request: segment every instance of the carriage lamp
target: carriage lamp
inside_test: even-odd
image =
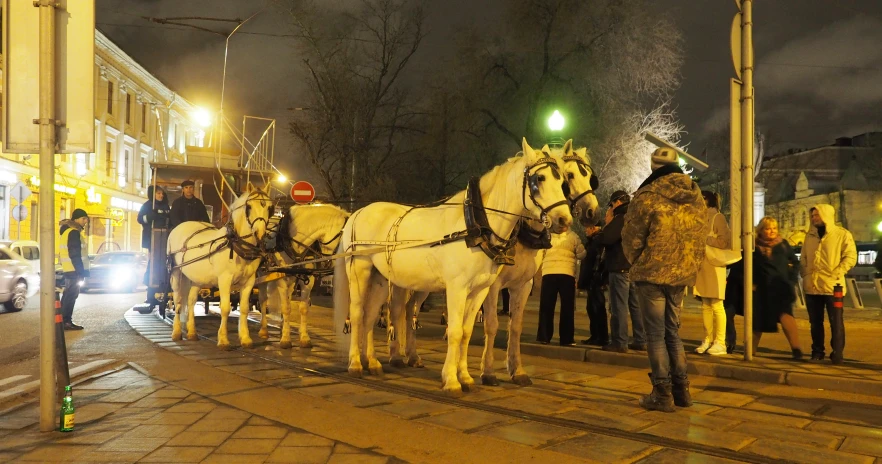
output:
[[[563,129],[565,125],[565,119],[559,110],[555,110],[549,118],[548,121],[548,126],[550,130],[555,131],[559,131]]]

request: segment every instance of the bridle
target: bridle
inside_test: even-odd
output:
[[[565,199],[544,207],[537,201],[535,197],[539,192],[539,170],[546,166],[550,168],[555,179],[560,180],[561,176],[557,161],[549,155],[540,159],[535,163],[529,166],[524,169],[523,184],[522,188],[524,192],[528,193],[530,199],[536,207],[540,209],[540,221],[547,229],[551,225],[548,216],[548,212],[559,206],[564,205],[569,206],[569,200]],[[526,202],[522,193],[523,205],[525,210],[527,209]]]
[[[263,221],[266,228],[269,229],[269,223],[267,218],[261,217],[256,218],[253,220],[250,219],[251,206],[249,203],[258,199],[262,200],[271,201],[270,197],[265,193],[261,191],[252,191],[244,203],[234,208],[230,212],[230,218],[232,218],[232,213],[240,208],[245,207],[245,219],[252,231],[254,230],[254,225],[259,221]]]
[[[566,155],[561,158],[563,162],[571,161],[576,163],[578,168],[583,177],[588,177],[590,174],[589,183],[589,189],[577,195],[573,198],[570,198],[570,203],[574,209],[574,214],[578,215],[580,213],[578,205],[578,201],[589,194],[593,194],[599,186],[599,180],[587,162],[580,156],[574,154],[572,155]]]

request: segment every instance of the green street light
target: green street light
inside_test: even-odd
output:
[[[559,131],[563,129],[565,125],[565,120],[563,116],[559,111],[560,110],[555,110],[548,120],[548,126],[550,130],[555,131]]]
[[[878,222],[880,223],[877,226],[877,232],[878,230],[881,234],[882,232],[882,222]]]

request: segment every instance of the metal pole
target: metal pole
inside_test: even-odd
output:
[[[39,216],[40,246],[42,250],[40,265],[41,274],[46,281],[54,281],[55,222],[54,217],[54,159],[56,138],[54,106],[55,100],[55,2],[51,0],[41,0],[34,5],[39,7],[40,35],[39,86],[39,111],[40,137],[39,170],[40,177],[39,196]],[[55,408],[56,404],[55,391],[55,330],[54,285],[43,284],[41,288],[40,301],[40,431],[45,432],[53,431],[56,425]]]
[[[745,337],[744,361],[749,361],[753,360],[753,272],[754,226],[753,212],[754,198],[754,105],[753,70],[754,62],[752,36],[752,0],[742,0],[742,73],[743,83],[741,91],[742,148],[742,236],[744,275],[744,289],[743,293],[744,309]]]

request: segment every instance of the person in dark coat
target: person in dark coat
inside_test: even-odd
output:
[[[155,228],[167,228],[170,215],[170,207],[164,191],[162,188],[157,187],[154,193],[154,186],[149,186],[147,190],[148,200],[141,206],[137,219],[138,223],[142,225],[142,231],[141,246],[149,251],[151,248],[151,231]]]
[[[756,248],[754,252],[754,290],[753,345],[755,352],[763,333],[773,333],[778,331],[779,322],[792,349],[792,355],[795,360],[801,360],[803,355],[798,335],[797,326],[793,313],[792,306],[796,299],[795,286],[798,282],[799,268],[799,261],[789,244],[778,233],[778,224],[774,218],[764,217],[756,227]]]
[[[577,288],[588,291],[586,309],[589,319],[589,338],[580,342],[586,345],[603,346],[609,344],[609,330],[605,296],[604,291],[607,285],[606,276],[603,263],[603,253],[604,249],[599,240],[600,226],[586,226],[585,231],[587,239],[586,250],[586,258],[582,260]]]
[[[211,222],[203,202],[194,196],[195,190],[195,183],[190,180],[186,180],[181,183],[182,191],[182,196],[172,203],[169,229],[173,229],[183,222],[194,221],[210,223]]]
[[[85,238],[85,228],[89,220],[88,214],[82,209],[77,208],[73,212],[71,218],[60,223],[60,237],[56,242],[56,254],[58,255],[65,281],[65,285],[60,302],[64,330],[83,330],[82,326],[73,323],[72,315],[76,301],[79,295],[81,282],[90,276],[88,254],[88,242]]]

